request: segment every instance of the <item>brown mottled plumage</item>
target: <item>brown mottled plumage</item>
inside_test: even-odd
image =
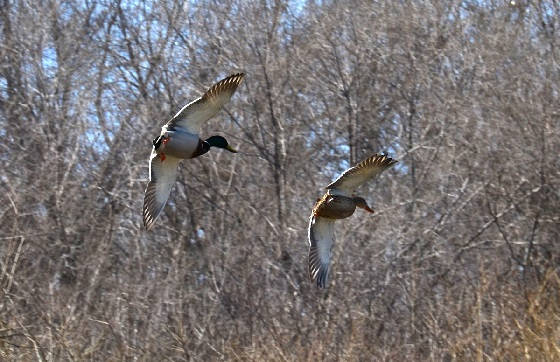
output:
[[[347,170],[336,180],[327,186],[327,192],[317,202],[313,207],[308,230],[309,244],[309,257],[308,262],[310,279],[315,282],[319,288],[325,288],[327,284],[331,253],[331,249],[334,242],[334,222],[338,219],[343,219],[351,216],[357,207],[372,213],[374,212],[363,198],[353,195],[354,190],[359,186],[367,181],[376,177],[385,170],[398,162],[384,155],[375,154]]]

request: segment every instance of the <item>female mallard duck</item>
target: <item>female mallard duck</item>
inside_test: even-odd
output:
[[[325,288],[327,283],[332,246],[334,242],[334,222],[338,219],[342,219],[352,216],[357,206],[371,213],[375,212],[367,204],[364,198],[352,195],[355,189],[369,180],[374,179],[382,172],[398,162],[384,155],[375,154],[347,170],[336,180],[326,187],[327,192],[322,198],[318,200],[313,208],[308,229],[309,245],[309,257],[308,262],[310,279],[320,288]]]
[[[231,75],[215,84],[200,97],[184,106],[169,122],[162,127],[161,134],[153,140],[153,147],[150,159],[150,179],[145,192],[143,211],[143,219],[146,229],[151,229],[166,203],[176,178],[178,164],[183,159],[195,158],[209,151],[210,147],[222,148],[232,152],[237,152],[228,143],[224,137],[218,136],[213,136],[205,140],[201,139],[198,134],[202,123],[214,116],[230,99],[244,78],[243,72]]]

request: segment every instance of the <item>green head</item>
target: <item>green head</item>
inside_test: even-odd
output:
[[[211,147],[222,148],[234,153],[237,153],[237,151],[231,147],[225,138],[221,136],[212,136],[205,140],[205,142]]]

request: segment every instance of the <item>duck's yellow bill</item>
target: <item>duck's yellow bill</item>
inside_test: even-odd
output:
[[[233,153],[237,153],[238,151],[233,148],[229,145],[227,145],[226,149],[231,152]]]

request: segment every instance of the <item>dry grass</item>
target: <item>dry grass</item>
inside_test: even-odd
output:
[[[481,287],[476,291],[475,300],[471,307],[467,309],[469,315],[463,317],[466,323],[457,329],[455,336],[449,336],[455,342],[450,345],[449,352],[453,360],[457,360],[544,361],[560,361],[560,279],[557,272],[550,270],[538,286],[532,290],[525,291],[515,288],[481,283]]]

